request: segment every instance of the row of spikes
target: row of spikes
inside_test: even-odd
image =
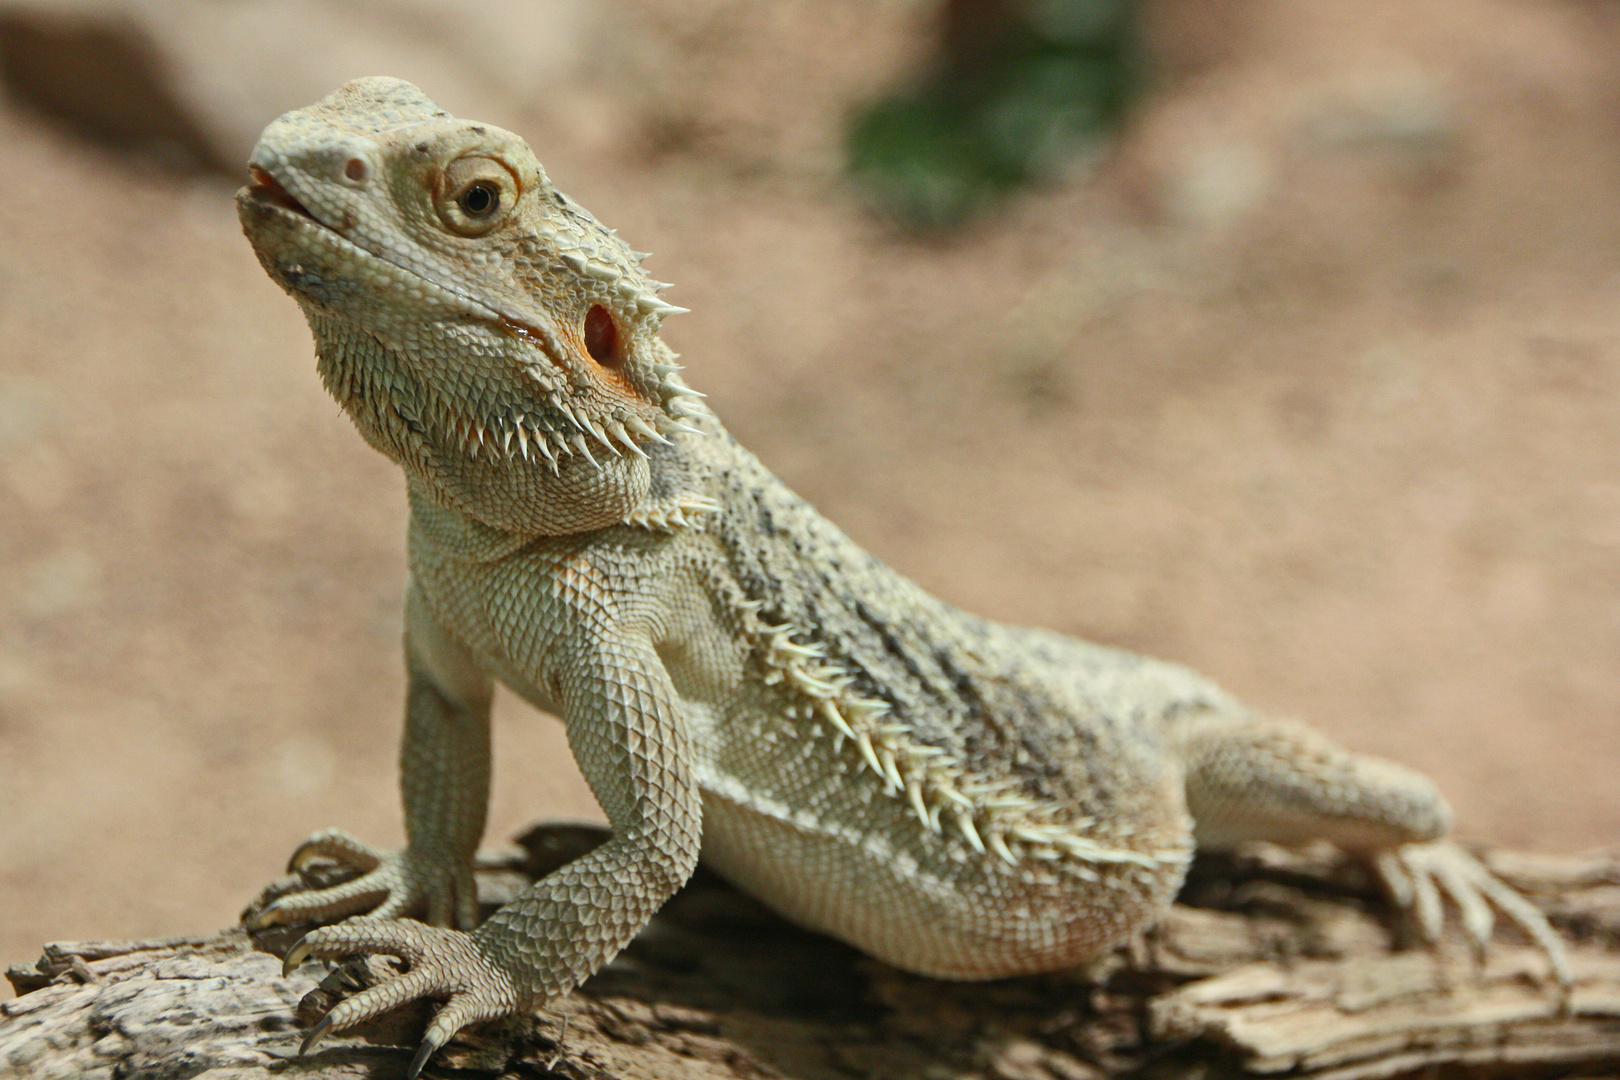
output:
[[[679,355],[669,351],[665,360],[655,361],[651,367],[661,399],[660,404],[668,417],[659,417],[656,421],[661,432],[685,431],[694,434],[701,434],[700,430],[680,422],[685,418],[702,413],[693,403],[707,396],[687,386],[678,374],[685,369],[675,362]],[[530,362],[526,368],[527,374],[545,391],[552,406],[569,418],[577,430],[584,432],[588,429],[568,404],[565,392],[560,389],[557,370],[548,362]]]
[[[650,291],[635,280],[614,267],[590,261],[572,253],[564,253],[559,256],[566,268],[577,275],[590,278],[612,286],[625,299],[635,305],[638,313],[645,317],[654,316],[661,318],[671,315],[688,313],[689,309],[670,304],[656,296],[658,292],[670,287],[669,283],[648,280]],[[639,262],[647,253],[636,253]]]
[[[670,287],[669,283],[649,281],[652,292],[648,292],[614,268],[589,262],[573,254],[564,254],[560,257],[570,271],[614,285],[620,295],[634,303],[640,315],[662,317],[688,313],[689,309],[665,303],[654,294]],[[699,525],[702,519],[722,508],[716,500],[704,496],[678,495],[665,502],[642,508],[625,520],[630,525],[665,532],[672,532]],[[688,403],[706,396],[685,385],[677,376],[683,367],[673,362],[679,355],[670,352],[668,361],[654,363],[653,371],[663,391],[665,415],[658,418],[659,427],[664,433],[682,432],[701,434],[700,430],[682,421],[700,412]],[[650,253],[631,251],[638,264],[650,257]],[[616,235],[616,230],[608,229],[609,235]],[[659,435],[657,441],[668,442]]]
[[[662,415],[656,421],[663,432],[681,431],[693,434],[702,434],[701,430],[685,423],[684,420],[702,415],[704,410],[699,404],[707,395],[688,387],[680,377],[683,367],[675,362],[680,355],[665,349],[666,359],[653,362],[651,368],[661,394]]]
[[[993,855],[1009,866],[1019,866],[1025,858],[1042,861],[1072,860],[1071,871],[1086,880],[1099,880],[1089,865],[1116,865],[1140,873],[1186,862],[1191,851],[1183,848],[1144,852],[1103,844],[1082,834],[1098,824],[1092,817],[1062,819],[1068,809],[1056,802],[1034,799],[1017,790],[1015,781],[974,776],[956,754],[915,740],[910,726],[892,720],[889,703],[852,694],[853,677],[828,659],[823,645],[800,640],[804,635],[790,624],[772,625],[759,618],[760,601],[741,601],[743,621],[750,625],[766,669],[765,682],[789,686],[807,700],[800,714],[814,736],[824,737],[830,729],[832,752],[858,773],[872,773],[890,797],[906,800],[921,825],[938,835],[950,826],[976,853]]]
[[[637,439],[669,444],[668,436],[678,433],[702,434],[702,430],[684,421],[703,412],[695,403],[706,396],[684,385],[676,354],[667,353],[667,358],[651,365],[664,401],[650,424],[631,411],[618,412],[605,423],[592,418],[584,408],[574,408],[557,384],[551,369],[531,364],[529,372],[545,391],[551,409],[572,424],[573,432],[557,431],[547,418],[515,411],[508,417],[497,417],[492,429],[483,422],[465,416],[436,394],[430,401],[437,429],[456,433],[470,457],[490,456],[494,460],[531,459],[531,451],[545,461],[555,476],[560,470],[558,456],[567,457],[578,451],[597,469],[601,468],[590,448],[591,439],[606,452],[621,457],[626,453],[646,457]],[[362,386],[380,374],[374,365],[348,363],[322,363],[321,373],[328,390],[341,403],[380,395],[398,403],[402,386],[389,379],[368,395]]]
[[[507,417],[498,417],[490,426],[467,418],[447,417],[450,426],[460,438],[469,456],[476,458],[484,454],[496,461],[543,461],[555,475],[559,472],[560,460],[578,453],[599,470],[601,465],[592,449],[593,441],[601,451],[619,457],[629,455],[647,457],[636,437],[668,444],[668,437],[633,413],[617,414],[605,423],[581,414],[581,410],[570,410],[567,414],[576,427],[573,432],[554,430],[545,417],[516,412]]]
[[[552,389],[546,396],[551,409],[572,424],[573,432],[557,431],[548,418],[516,411],[494,421],[494,431],[477,420],[455,415],[441,402],[441,422],[459,436],[467,453],[474,458],[487,454],[495,460],[531,459],[531,450],[556,475],[560,472],[559,459],[580,452],[596,469],[601,467],[590,449],[592,440],[605,451],[622,458],[627,453],[647,458],[638,440],[648,440],[669,445],[668,435],[679,432],[701,434],[701,430],[683,421],[701,411],[688,403],[706,396],[685,386],[677,377],[681,367],[671,362],[653,365],[666,401],[652,425],[631,411],[617,412],[606,422],[595,419],[583,408],[573,408],[564,392]]]
[[[705,496],[681,494],[659,503],[643,507],[625,519],[625,524],[662,532],[673,532],[699,526],[707,516],[720,510],[720,502]]]

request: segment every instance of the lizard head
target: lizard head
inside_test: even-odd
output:
[[[431,496],[499,529],[561,535],[623,521],[647,496],[653,480],[650,458],[669,452],[669,440],[700,432],[688,422],[708,415],[680,380],[674,355],[656,335],[663,317],[679,310],[656,296],[662,286],[640,271],[640,256],[554,187],[523,140],[499,128],[453,118],[410,83],[370,77],[350,82],[313,106],[284,114],[266,128],[249,160],[250,183],[236,197],[243,227],[266,271],[299,302],[313,328],[321,378],[369,443],[393,459]]]

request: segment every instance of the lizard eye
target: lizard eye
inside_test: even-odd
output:
[[[457,200],[463,212],[470,218],[481,218],[495,211],[499,207],[501,198],[499,187],[488,181],[477,181],[464,190]]]
[[[451,231],[463,236],[474,237],[488,232],[508,217],[518,195],[517,181],[506,166],[493,158],[468,156],[450,163],[444,170],[437,207],[440,218]]]

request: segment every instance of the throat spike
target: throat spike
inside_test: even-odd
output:
[[[667,446],[674,445],[667,439],[658,430],[636,415],[632,414],[625,419],[624,423],[629,429],[637,434]]]
[[[614,440],[635,455],[644,458],[648,456],[628,433],[623,423],[615,421],[607,426],[607,430]]]
[[[609,438],[608,434],[600,423],[592,419],[587,419],[588,427],[590,432],[603,447],[617,456],[622,456],[622,452]]]
[[[585,457],[599,472],[602,468],[600,464],[591,453],[588,445],[583,434],[576,433],[570,440],[575,449]]]

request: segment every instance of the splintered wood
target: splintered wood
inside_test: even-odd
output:
[[[1357,866],[1323,851],[1301,856],[1263,848],[1238,858],[1200,859],[1176,909],[1149,937],[1082,972],[982,984],[946,983],[905,975],[827,939],[795,929],[702,871],[621,957],[554,1010],[476,1030],[451,1044],[424,1075],[645,1080],[708,1078],[1088,1080],[1105,1076],[1295,1076],[1342,1080],[1442,1074],[1449,1077],[1620,1074],[1620,852],[1563,858],[1492,853],[1491,867],[1535,898],[1569,942],[1576,987],[1562,1003],[1539,952],[1502,934],[1482,963],[1458,939],[1437,949],[1395,949],[1386,911]],[[429,1010],[418,1004],[330,1041],[307,1059],[294,1058],[303,1027],[337,995],[383,975],[389,960],[361,960],[333,969],[319,985],[304,972],[281,978],[279,960],[301,928],[250,936],[244,931],[143,943],[56,943],[36,965],[7,972],[20,997],[0,1004],[0,1078],[212,1075],[240,1080],[290,1075],[318,1078],[394,1075],[408,1062]],[[597,830],[560,826],[536,828],[481,869],[481,896],[491,906],[602,839]]]

